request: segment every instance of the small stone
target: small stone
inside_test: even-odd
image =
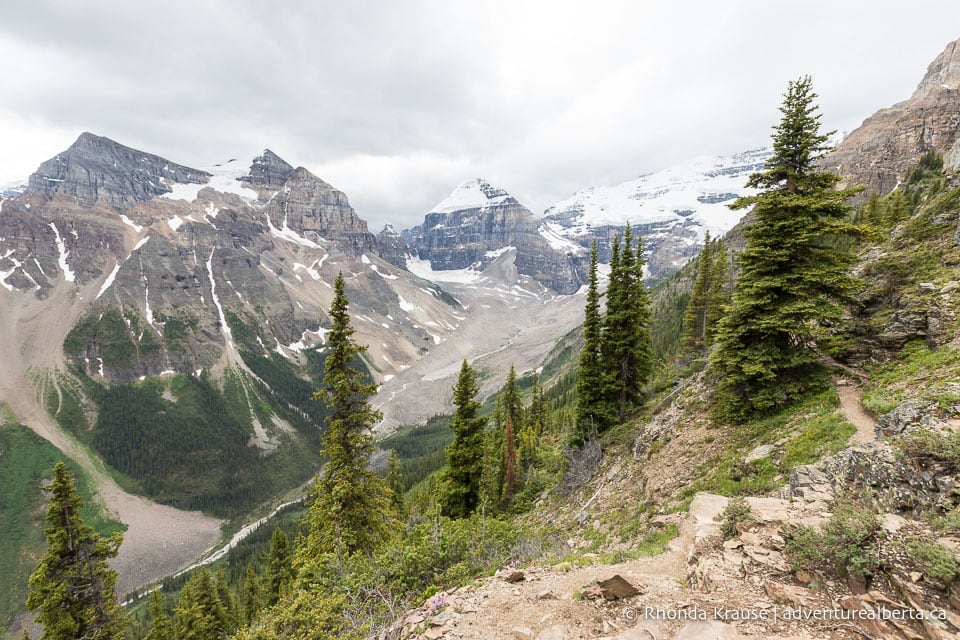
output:
[[[915,583],[919,582],[922,578],[923,577],[922,573],[914,571],[909,573],[909,576],[912,582]]]
[[[554,593],[550,591],[544,591],[537,594],[537,600],[553,600],[557,598]]]
[[[438,640],[444,636],[450,629],[442,625],[442,627],[433,627],[425,631],[422,635],[422,637],[428,640]]]
[[[610,600],[616,600],[628,598],[640,594],[640,591],[633,585],[621,576],[617,574],[606,580],[600,581],[597,584],[604,598]]]
[[[735,538],[724,541],[723,546],[726,549],[730,549],[730,550],[744,547],[742,540],[738,538]]]
[[[758,446],[748,453],[744,460],[744,462],[748,464],[767,457],[774,451],[774,445],[768,444]]]
[[[530,629],[526,627],[519,626],[512,629],[511,634],[518,640],[532,640],[534,637],[534,632]]]
[[[922,282],[918,284],[918,288],[922,291],[933,291],[937,289],[936,284],[929,282]]]
[[[536,640],[566,640],[569,636],[567,627],[563,625],[556,625],[543,630],[537,635]]]
[[[734,626],[715,620],[708,621],[699,621],[690,623],[681,628],[674,637],[674,640],[735,640],[742,637]]]
[[[525,580],[526,576],[523,571],[513,571],[505,576],[504,579],[507,583],[514,584]]]
[[[952,281],[944,285],[940,290],[940,294],[948,294],[957,289],[960,285],[957,281]]]

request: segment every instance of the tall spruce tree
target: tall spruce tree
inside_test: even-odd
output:
[[[276,604],[288,591],[293,580],[292,553],[287,535],[282,528],[276,527],[272,533],[270,546],[267,555],[267,562],[264,592],[264,605],[269,606]]]
[[[455,433],[454,440],[446,449],[447,466],[444,476],[444,484],[439,501],[443,514],[453,518],[467,517],[480,506],[481,479],[483,472],[485,418],[479,416],[480,404],[476,399],[479,389],[475,373],[464,359],[454,390],[454,404],[456,408],[450,427]]]
[[[691,351],[699,351],[706,346],[708,330],[707,326],[708,310],[708,293],[710,288],[713,263],[713,248],[708,232],[705,239],[705,243],[698,258],[697,271],[692,291],[685,312],[683,321],[684,329],[682,340],[684,347]]]
[[[603,372],[606,377],[605,391],[608,398],[614,405],[617,418],[622,421],[631,407],[636,405],[642,397],[643,388],[652,373],[653,359],[649,329],[650,319],[649,295],[644,285],[642,271],[645,263],[641,242],[634,253],[632,230],[628,222],[624,234],[624,245],[620,248],[618,238],[614,243],[601,346]]]
[[[517,451],[513,421],[509,413],[505,415],[504,438],[504,462],[503,466],[504,472],[503,479],[502,500],[504,504],[509,504],[513,500],[519,480],[518,473],[518,462]]]
[[[387,467],[387,473],[385,479],[390,495],[390,502],[396,515],[404,520],[406,516],[405,502],[404,504],[405,489],[400,459],[395,449],[391,449]]]
[[[304,551],[307,559],[332,552],[341,562],[354,551],[370,551],[387,536],[390,526],[388,492],[383,480],[368,467],[368,460],[374,451],[372,428],[383,416],[371,407],[370,398],[376,393],[377,385],[367,381],[358,367],[359,356],[367,349],[353,341],[343,274],[339,273],[334,284],[334,298],[330,312],[332,327],[328,334],[323,386],[313,397],[326,403],[329,413],[322,449],[326,462],[322,473],[314,483],[308,517],[310,529]]]
[[[577,383],[577,401],[575,426],[570,437],[570,445],[580,448],[594,433],[603,431],[612,423],[613,412],[604,390],[604,373],[601,359],[602,323],[597,269],[598,258],[596,241],[592,245],[588,290],[586,299],[583,332],[584,344],[579,357],[579,369]],[[619,253],[618,241],[615,245],[617,253]]]
[[[176,636],[178,640],[218,640],[228,634],[229,628],[228,615],[218,595],[215,583],[209,571],[202,566],[191,577],[182,590],[175,610],[176,616]]]
[[[163,596],[160,588],[151,592],[148,608],[148,612],[150,617],[150,628],[148,632],[144,637],[144,640],[174,640],[175,636],[172,622],[164,607]]]
[[[116,556],[122,539],[120,533],[104,539],[80,518],[79,512],[82,502],[74,486],[72,477],[62,460],[55,465],[52,486],[47,490],[51,496],[47,511],[45,534],[47,551],[29,579],[29,592],[26,602],[27,608],[38,611],[36,619],[43,627],[42,640],[92,639],[117,640],[124,638],[126,622],[114,593],[117,574],[108,564],[109,559]]]
[[[848,273],[854,256],[837,248],[836,238],[857,234],[859,230],[849,222],[850,207],[844,201],[859,190],[836,190],[840,177],[820,169],[817,162],[828,151],[828,134],[821,134],[816,96],[809,76],[789,83],[781,110],[782,118],[773,135],[773,152],[763,171],[752,175],[746,185],[761,191],[756,195],[739,198],[732,207],[738,210],[753,206],[755,219],[746,229],[747,244],[738,261],[742,271],[735,288],[731,310],[721,323],[711,367],[720,379],[713,398],[718,417],[738,421],[782,408],[826,381],[814,347],[821,325],[841,321],[844,302],[849,301],[857,283]]]

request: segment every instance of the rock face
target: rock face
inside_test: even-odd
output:
[[[69,149],[40,165],[39,169],[29,179],[29,190],[51,196],[61,195],[74,197],[80,206],[99,204],[126,211],[136,204],[172,191],[167,182],[203,184],[208,181],[210,174],[170,162],[160,157],[135,150],[91,133],[83,133]]]
[[[281,190],[294,171],[295,168],[267,148],[261,155],[254,158],[248,175],[239,177],[240,182],[258,191],[276,191]]]
[[[867,194],[875,191],[880,195],[888,193],[904,179],[923,153],[932,150],[942,152],[947,168],[960,168],[960,54],[960,40],[950,43],[929,66],[926,74],[910,98],[893,106],[879,111],[865,120],[861,126],[846,137],[836,150],[825,159],[825,165],[841,174],[848,185],[865,185]]]
[[[423,224],[403,232],[404,238],[417,258],[429,261],[432,270],[441,271],[464,269],[483,270],[509,247],[516,248],[515,266],[518,272],[531,277],[558,293],[567,294],[577,291],[586,280],[581,263],[584,249],[572,243],[556,246],[547,238],[539,220],[511,195],[481,179],[475,179],[462,184],[425,216]]]
[[[376,240],[368,230],[366,222],[360,219],[350,205],[345,195],[301,166],[291,172],[281,188],[266,206],[265,211],[272,226],[282,230],[291,229],[300,234],[325,239],[335,239],[356,255],[376,248]],[[253,167],[258,168],[256,161]]]

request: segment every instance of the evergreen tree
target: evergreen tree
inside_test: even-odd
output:
[[[601,360],[602,322],[600,311],[600,299],[597,270],[597,245],[594,241],[591,251],[591,261],[583,327],[584,344],[580,353],[577,389],[576,423],[570,438],[571,446],[580,447],[590,438],[593,433],[605,430],[612,421],[612,409],[604,392],[604,373]],[[619,241],[614,244],[615,252],[619,254]]]
[[[283,529],[276,527],[273,532],[267,558],[267,569],[264,601],[266,606],[271,606],[277,603],[279,599],[285,595],[288,590],[293,578],[292,557],[288,538]]]
[[[176,618],[177,640],[217,640],[227,635],[227,615],[218,596],[214,582],[207,568],[199,568],[191,577],[182,590],[175,610]]]
[[[727,312],[730,300],[730,290],[729,285],[730,281],[729,270],[730,262],[725,242],[719,239],[714,241],[715,246],[712,252],[712,258],[711,272],[707,294],[707,304],[705,346],[710,348],[715,340],[717,329],[721,320]]]
[[[478,416],[481,404],[475,400],[479,389],[474,372],[464,359],[454,390],[454,404],[456,408],[451,425],[455,435],[454,440],[446,449],[447,465],[445,472],[445,482],[439,502],[442,512],[450,518],[468,517],[480,506],[480,493],[484,451],[484,427],[487,419]]]
[[[623,420],[631,406],[636,405],[642,397],[643,388],[652,373],[653,361],[651,341],[649,332],[650,316],[649,295],[643,282],[642,270],[644,263],[642,244],[638,243],[637,252],[634,254],[632,230],[628,222],[625,230],[623,248],[615,238],[607,298],[606,311],[601,349],[603,370],[607,377],[606,390],[609,400],[613,402],[618,420]]]
[[[143,640],[174,640],[174,629],[170,618],[166,612],[161,591],[157,589],[151,592],[148,610],[150,621],[150,629]]]
[[[684,331],[682,340],[685,348],[695,351],[699,351],[706,345],[708,308],[708,293],[711,284],[713,267],[712,247],[708,231],[705,239],[705,243],[698,258],[697,273],[692,290],[683,319]]]
[[[242,626],[249,626],[256,618],[262,607],[260,583],[252,564],[248,562],[241,587],[240,598],[242,610]]]
[[[849,300],[856,284],[848,272],[853,256],[837,249],[835,239],[852,235],[859,230],[848,221],[849,208],[844,201],[858,190],[835,190],[840,177],[820,170],[817,163],[827,150],[828,135],[819,133],[819,114],[809,76],[790,83],[780,112],[784,115],[773,136],[774,152],[762,171],[751,176],[746,186],[761,190],[757,195],[739,198],[732,208],[754,207],[754,221],[746,229],[747,245],[740,257],[741,274],[735,288],[731,312],[722,320],[711,365],[720,380],[713,399],[719,417],[740,420],[782,408],[825,381],[814,346],[820,324],[841,321],[844,302]]]
[[[384,515],[388,513],[388,498],[386,484],[367,466],[374,449],[371,429],[383,416],[371,407],[369,400],[376,392],[377,385],[366,381],[362,372],[356,368],[357,359],[367,348],[353,342],[343,275],[339,273],[335,283],[333,301],[330,312],[332,327],[328,335],[323,387],[314,397],[326,403],[329,413],[327,428],[324,434],[322,454],[327,459],[322,473],[315,482],[309,513],[310,530],[304,552],[307,559],[333,552],[341,562],[348,555],[358,550],[369,551],[388,534],[391,520]]]
[[[239,618],[236,601],[230,588],[227,580],[223,563],[217,565],[217,570],[215,575],[214,586],[223,614],[222,620],[224,629],[229,633],[233,632],[237,629],[239,622]]]
[[[518,464],[513,422],[508,412],[505,417],[504,438],[504,463],[503,492],[502,499],[503,503],[508,504],[513,500],[518,482]]]
[[[44,530],[48,550],[29,579],[29,593],[25,604],[29,609],[38,611],[36,619],[43,627],[42,640],[91,639],[118,640],[124,638],[126,622],[117,602],[114,591],[117,576],[107,563],[109,559],[116,556],[122,539],[120,534],[104,539],[82,520],[78,512],[82,503],[63,461],[56,463],[52,486],[47,490],[51,496],[46,515],[47,526]]]
[[[404,501],[405,489],[400,460],[398,455],[395,449],[391,449],[387,467],[386,482],[390,495],[390,502],[396,515],[401,519],[405,519],[406,512]]]

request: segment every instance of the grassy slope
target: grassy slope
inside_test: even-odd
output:
[[[54,464],[63,458],[62,453],[46,441],[5,415],[0,432],[0,534],[5,542],[0,547],[0,585],[5,585],[0,591],[0,626],[5,627],[11,623],[14,616],[21,612],[27,591],[27,579],[44,551],[45,545],[42,530],[47,499],[40,487],[51,477]],[[103,535],[122,530],[122,524],[109,518],[93,500],[94,491],[86,477],[82,474],[79,466],[67,459],[68,468],[75,475],[78,490],[85,504],[81,512],[82,519]]]

